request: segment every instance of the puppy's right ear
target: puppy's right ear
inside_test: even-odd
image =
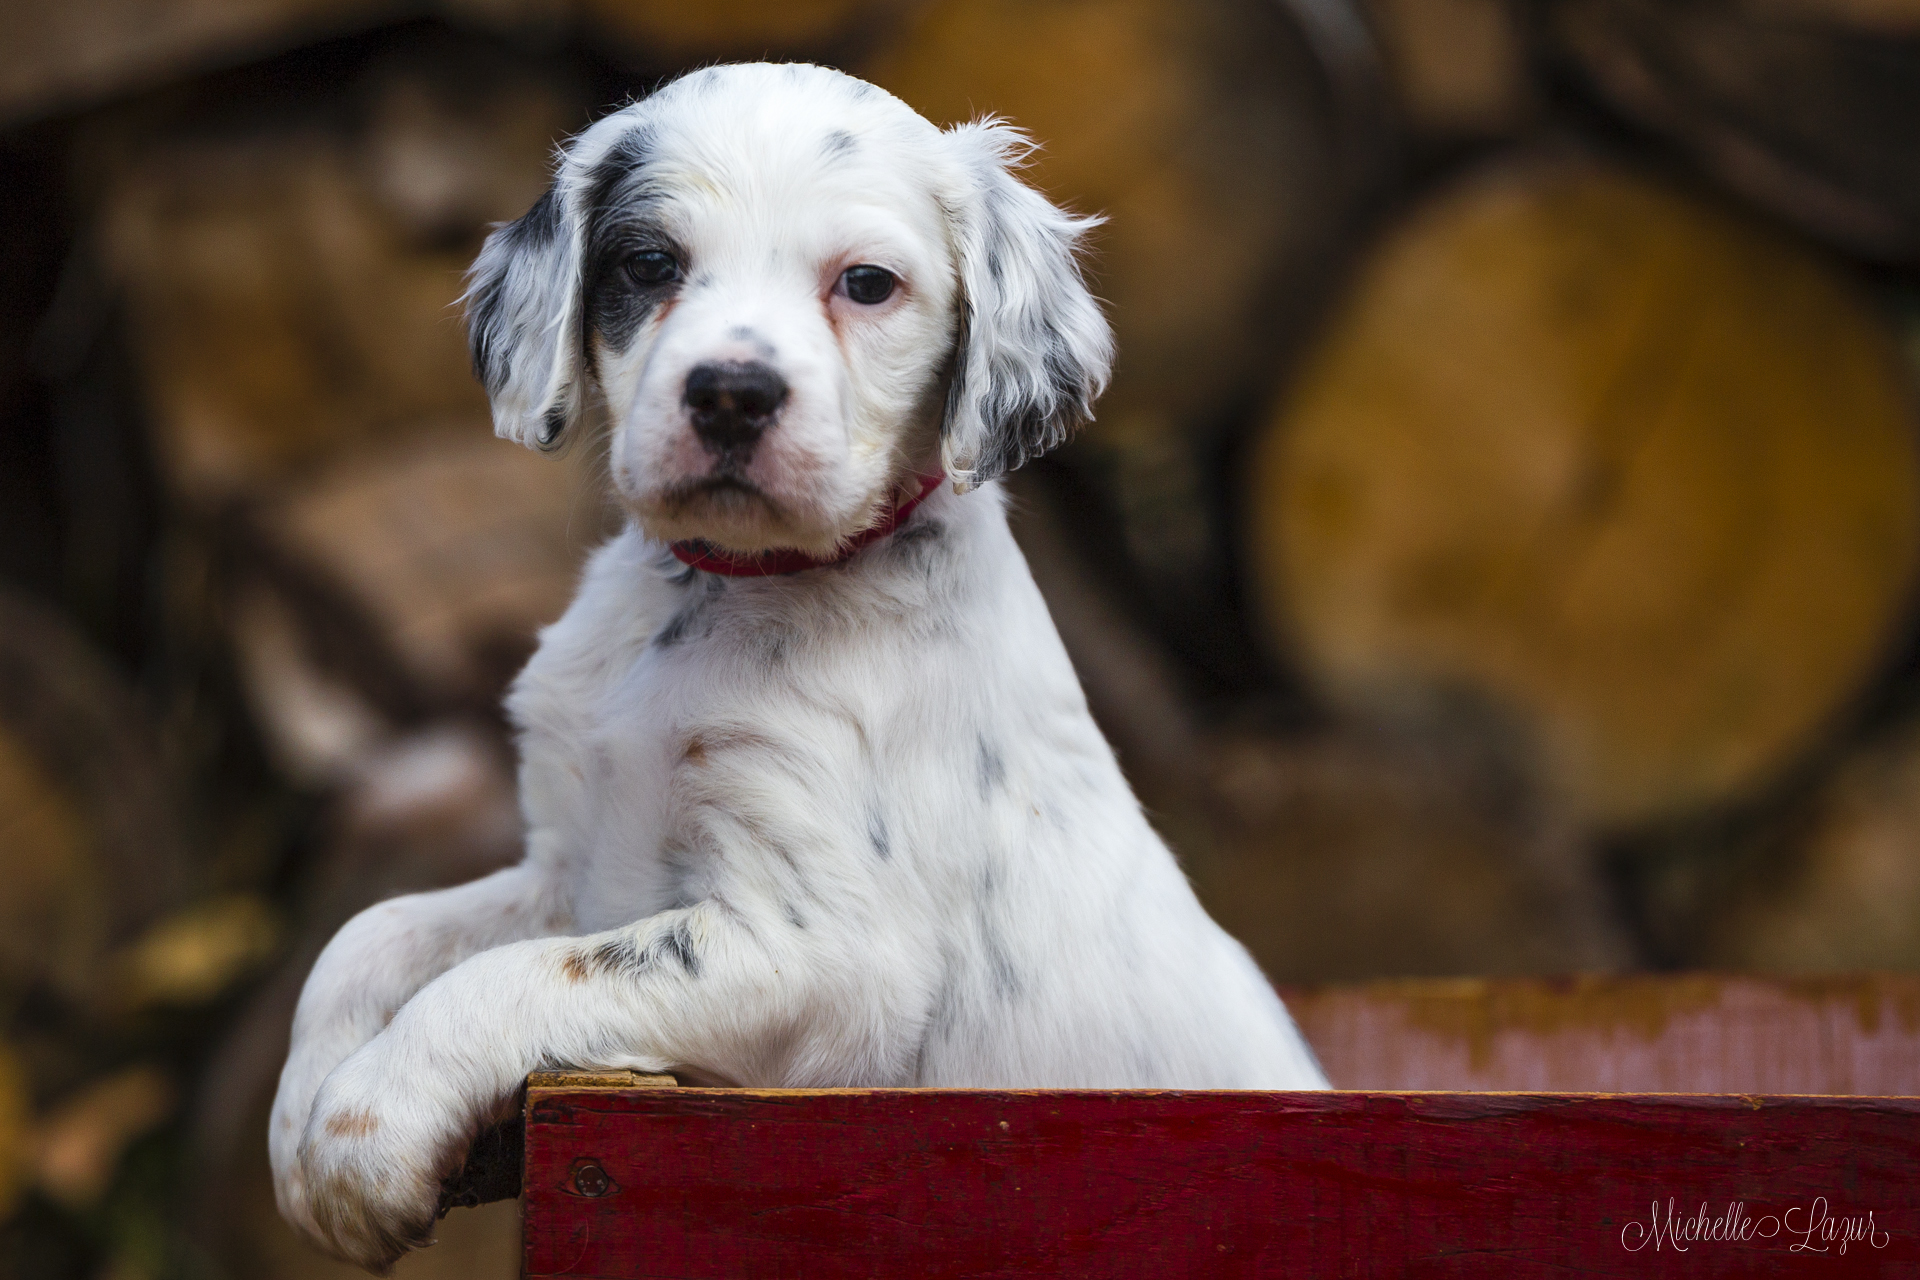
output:
[[[1016,176],[1033,146],[1021,132],[992,116],[948,130],[945,136],[962,161],[966,177],[963,193],[949,210],[958,261],[960,315],[941,446],[946,471],[962,489],[1003,474],[1061,443],[1091,416],[1093,404],[1107,384],[1113,356],[1112,331],[1083,278],[1076,253],[1081,239],[1100,219],[1069,215]]]
[[[580,285],[580,230],[558,182],[520,220],[499,226],[488,237],[469,274],[464,297],[474,369],[490,397],[496,434],[532,447],[556,449],[582,414],[584,375],[578,316]]]

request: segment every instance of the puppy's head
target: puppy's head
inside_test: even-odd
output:
[[[965,485],[994,477],[1058,443],[1089,414],[1111,364],[1111,332],[1078,273],[1075,244],[1093,222],[1066,215],[1012,175],[1028,148],[1016,130],[991,120],[940,131],[882,90],[823,67],[755,64],[697,71],[586,129],[563,153],[553,187],[525,217],[492,233],[472,271],[467,299],[473,355],[502,435],[545,448],[564,442],[596,390],[610,411],[610,467],[622,501],[650,534],[663,539],[704,538],[737,552],[791,546],[823,555],[866,527],[917,474],[942,466]]]

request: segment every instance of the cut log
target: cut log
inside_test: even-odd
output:
[[[603,42],[645,57],[651,66],[681,66],[712,59],[749,60],[827,54],[866,42],[876,28],[885,29],[907,5],[901,0],[713,0],[693,5],[669,0],[577,0],[577,9],[591,31]]]
[[[305,41],[361,30],[424,12],[430,6],[410,0],[193,0],[189,3],[156,5],[139,0],[93,0],[85,5],[23,2],[0,6],[0,121],[13,122],[153,87],[175,77],[285,50]]]
[[[1877,33],[1891,36],[1920,34],[1920,0],[1751,0],[1754,11],[1767,15],[1841,25],[1869,34]]]
[[[108,953],[180,902],[186,886],[179,826],[153,730],[132,690],[81,636],[56,615],[13,594],[0,591],[0,848],[7,872],[0,880],[0,989],[14,998],[30,989],[53,993],[93,1012],[107,1012]]]
[[[28,1075],[11,1045],[0,1043],[0,1215],[11,1216],[20,1200],[30,1174],[32,1153],[31,1100]]]
[[[1308,370],[1268,429],[1251,466],[1251,563],[1273,643],[1296,657],[1335,701],[1374,714],[1504,721],[1584,820],[1622,825],[1732,799],[1763,785],[1823,730],[1872,674],[1904,615],[1920,549],[1920,465],[1899,356],[1882,324],[1819,262],[1737,219],[1619,171],[1567,159],[1503,166],[1424,206],[1378,248]]]
[[[1352,735],[1316,735],[1290,740],[1210,740],[1211,790],[1199,795],[1170,795],[1152,783],[1142,791],[1211,915],[1249,950],[1270,978],[1288,982],[1346,980],[1383,975],[1518,974],[1631,968],[1635,957],[1584,840],[1528,782],[1455,742],[1425,744]]]
[[[230,612],[254,702],[291,773],[313,783],[391,729],[447,712],[490,715],[541,626],[559,615],[585,547],[605,532],[592,449],[557,464],[491,438],[485,394],[473,377],[457,306],[464,270],[488,223],[522,214],[545,186],[551,147],[576,110],[564,87],[485,49],[447,40],[374,62],[341,85],[338,117],[355,123],[164,131],[107,190],[100,215],[109,265],[128,300],[130,339],[143,379],[160,475],[182,509],[224,532],[239,585]]]
[[[1216,563],[1212,451],[1231,421],[1267,385],[1279,335],[1300,319],[1304,301],[1343,231],[1342,218],[1379,161],[1379,90],[1363,28],[1311,31],[1288,18],[1292,7],[1247,0],[938,0],[861,70],[938,123],[964,121],[989,112],[1004,115],[1042,144],[1026,176],[1058,202],[1109,220],[1092,238],[1089,272],[1118,333],[1115,379],[1081,443],[1064,455],[1105,492],[1123,526],[1126,552],[1157,594],[1183,600],[1195,582],[1212,582]],[[1344,3],[1297,8],[1354,20]]]
[[[367,124],[356,131],[284,128],[147,144],[106,190],[99,215],[109,272],[127,296],[132,344],[143,379],[161,474],[172,492],[202,514],[254,495],[362,442],[387,441],[450,417],[485,422],[487,400],[472,374],[457,306],[465,270],[489,221],[519,216],[545,186],[551,144],[573,121],[573,104],[529,79],[506,76],[493,104],[476,106],[425,72],[378,67],[342,90],[343,101],[364,105]]]
[[[1380,35],[1383,57],[1400,110],[1412,133],[1445,140],[1511,135],[1524,126],[1534,114],[1536,96],[1520,10],[1515,0],[1367,0],[1366,9]]]
[[[387,437],[410,422],[457,414],[481,421],[486,412],[484,395],[468,370],[464,333],[450,318],[466,256],[456,252],[410,253],[392,226],[371,207],[346,159],[321,146],[296,142],[251,153],[233,149],[170,154],[136,170],[112,204],[114,259],[129,287],[135,347],[148,392],[160,466],[177,491],[196,504],[216,507],[353,443]]]
[[[1564,0],[1550,9],[1549,29],[1601,96],[1629,118],[1678,142],[1729,188],[1841,246],[1872,256],[1912,262],[1920,253],[1920,58],[1920,7],[1907,0],[1590,0]]]
[[[344,680],[390,720],[403,723],[446,711],[489,714],[533,647],[538,628],[557,619],[573,592],[575,575],[588,547],[607,531],[606,510],[588,450],[563,463],[493,437],[482,420],[469,420],[381,448],[362,447],[301,483],[270,492],[249,517],[257,579],[283,602],[319,668]]]
[[[1275,981],[1323,981],[1379,975],[1480,974],[1608,970],[1632,964],[1633,952],[1586,843],[1511,764],[1490,751],[1463,750],[1457,736],[1439,744],[1331,731],[1257,732],[1258,708],[1241,707],[1246,719],[1236,731],[1209,725],[1183,689],[1167,653],[1125,615],[1066,535],[1073,515],[1036,474],[1020,473],[1010,482],[1012,526],[1099,722],[1154,824],[1171,841],[1202,903]]]
[[[1734,864],[1706,877],[1696,925],[1697,964],[1785,973],[1820,973],[1870,968],[1920,970],[1920,727],[1909,725],[1883,739],[1851,750],[1799,811],[1791,814]]]

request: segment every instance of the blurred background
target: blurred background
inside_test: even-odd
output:
[[[1045,143],[1029,176],[1058,201],[1106,214],[1091,271],[1119,331],[1120,365],[1098,420],[1075,443],[1013,479],[1019,532],[1104,726],[1207,904],[1279,982],[1687,969],[1793,974],[1920,967],[1920,440],[1920,0],[23,0],[0,9],[0,1268],[20,1277],[152,1280],[350,1275],[300,1247],[273,1214],[263,1127],[298,986],[319,945],[352,912],[391,893],[461,881],[517,857],[518,820],[499,696],[610,521],[591,448],[547,460],[492,439],[453,300],[488,224],[520,215],[542,189],[555,142],[678,69],[723,58],[809,58],[873,79],[940,123],[1003,112]],[[456,1212],[403,1278],[516,1275],[514,1206]]]

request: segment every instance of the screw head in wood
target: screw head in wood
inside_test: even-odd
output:
[[[579,1195],[591,1198],[603,1197],[616,1188],[612,1178],[598,1162],[591,1159],[584,1159],[575,1162],[572,1168],[572,1189]]]

